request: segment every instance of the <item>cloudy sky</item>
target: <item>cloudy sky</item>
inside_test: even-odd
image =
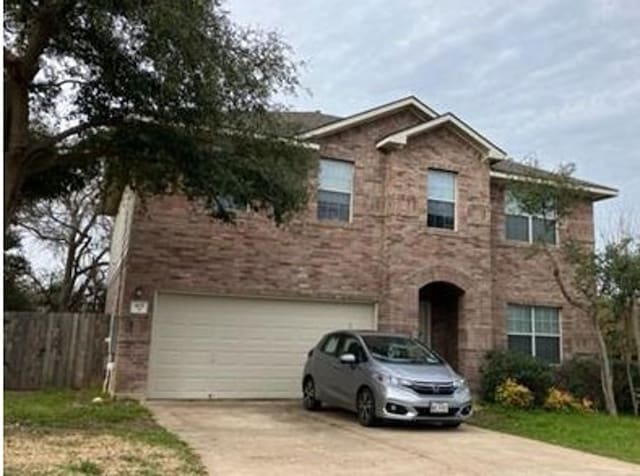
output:
[[[295,57],[307,63],[301,74],[302,85],[311,90],[287,101],[296,110],[318,110],[344,116],[412,93],[440,112],[452,111],[517,158],[534,158],[547,168],[571,161],[577,165],[577,176],[621,189],[618,198],[596,205],[597,234],[608,234],[621,214],[630,222],[640,213],[640,0],[532,0],[517,2],[510,0],[367,0],[228,0],[225,5],[237,23],[278,31],[295,50]]]

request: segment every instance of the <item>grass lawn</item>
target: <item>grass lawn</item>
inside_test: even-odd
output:
[[[106,400],[102,403],[92,403],[92,399],[100,394],[96,391],[84,391],[80,392],[51,390],[32,392],[4,392],[4,475],[137,475],[152,476],[169,474],[192,475],[205,475],[205,471],[198,458],[187,445],[155,422],[146,408],[132,400]]]
[[[634,463],[640,464],[640,418],[630,416],[612,417],[604,414],[592,413],[588,414],[551,412],[542,410],[524,410],[508,409],[493,405],[484,405],[477,409],[471,421],[472,424],[489,429],[526,437],[592,453],[616,458]]]

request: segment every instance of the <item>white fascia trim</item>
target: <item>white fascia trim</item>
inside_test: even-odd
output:
[[[451,124],[467,136],[487,150],[487,158],[500,160],[507,157],[506,153],[498,148],[452,114],[448,113],[433,120],[393,134],[383,139],[376,144],[377,149],[392,148],[400,148],[406,146],[408,139],[413,136],[433,129],[446,124]]]
[[[592,186],[586,186],[576,185],[576,188],[595,195],[605,197],[615,197],[619,194],[617,190],[610,189]],[[490,171],[490,177],[504,180],[527,181],[532,180],[532,177],[522,175],[512,174],[496,171]],[[540,178],[536,178],[535,181],[541,183],[553,183],[549,180],[545,180]]]
[[[415,98],[409,97],[357,114],[344,119],[335,121],[331,123],[306,132],[298,136],[299,139],[304,140],[320,136],[356,125],[360,123],[369,121],[379,116],[391,113],[397,110],[410,106],[414,107],[430,118],[434,118],[438,116],[436,112]]]

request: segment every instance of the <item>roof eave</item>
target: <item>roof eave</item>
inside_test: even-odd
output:
[[[592,198],[592,201],[598,201],[617,197],[619,192],[617,189],[592,185],[581,185],[577,184],[576,188],[585,192]],[[494,179],[508,181],[522,181],[529,180],[533,177],[520,174],[513,174],[491,170],[490,177]]]

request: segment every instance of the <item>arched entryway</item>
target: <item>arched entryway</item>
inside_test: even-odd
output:
[[[433,281],[423,286],[419,291],[419,337],[445,358],[454,369],[458,369],[458,353],[459,317],[461,310],[464,290],[454,284],[444,281]]]

